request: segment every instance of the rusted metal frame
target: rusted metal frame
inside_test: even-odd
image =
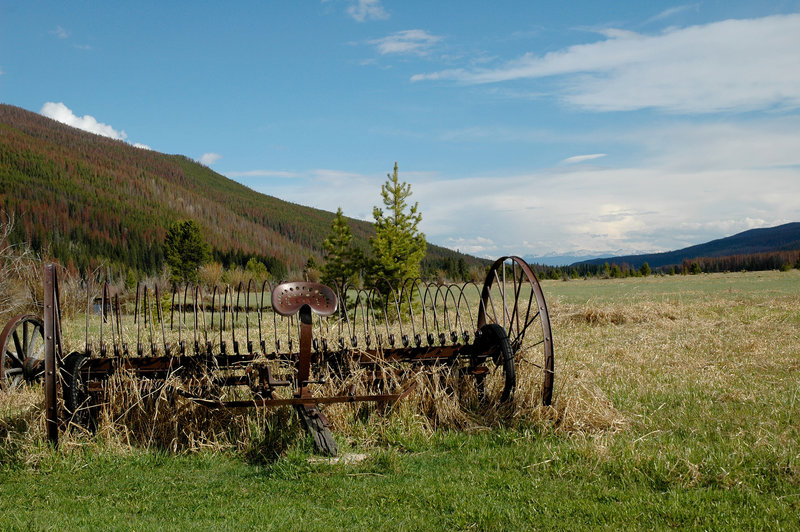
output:
[[[312,330],[313,324],[311,307],[307,304],[302,306],[297,314],[301,329],[300,336],[300,348],[297,360],[297,388],[296,397],[302,397],[310,396],[310,391],[307,386],[310,382],[311,348],[313,331]]]
[[[57,356],[60,351],[61,343],[60,338],[58,288],[57,274],[55,264],[46,264],[44,272],[44,309],[45,363],[45,414],[47,439],[54,445],[58,445],[58,427],[59,419],[57,405]]]
[[[199,398],[189,398],[196,403],[211,408],[237,408],[260,407],[272,407],[292,405],[304,405],[311,406],[325,404],[368,402],[396,402],[403,399],[416,387],[413,383],[399,393],[393,394],[349,395],[318,397],[307,396],[279,399],[263,399],[259,398],[251,400],[231,401],[221,401]]]

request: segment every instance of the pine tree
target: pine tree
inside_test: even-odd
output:
[[[426,236],[417,229],[422,217],[418,210],[418,202],[409,208],[407,201],[412,194],[410,184],[398,180],[398,165],[395,163],[393,175],[387,175],[388,179],[381,189],[381,193],[386,212],[377,206],[373,210],[376,234],[370,241],[374,258],[370,269],[373,282],[386,278],[397,289],[405,279],[419,277],[420,263],[426,254]]]
[[[164,246],[166,261],[170,268],[170,281],[174,284],[194,282],[198,281],[198,269],[210,259],[210,251],[208,245],[204,242],[199,225],[193,220],[186,220],[172,223],[165,237]]]
[[[322,268],[322,282],[334,288],[340,295],[344,295],[347,285],[356,282],[363,262],[363,255],[359,249],[353,245],[353,236],[340,206],[331,225],[331,232],[323,243],[326,261]]]

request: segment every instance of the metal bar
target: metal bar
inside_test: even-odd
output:
[[[58,421],[56,379],[56,338],[57,334],[55,289],[56,283],[56,273],[54,264],[46,264],[44,274],[44,323],[45,345],[45,390],[46,424],[47,439],[54,445],[58,446]]]

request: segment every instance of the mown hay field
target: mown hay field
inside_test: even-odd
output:
[[[275,413],[244,421],[234,416],[228,421],[242,429],[224,433],[246,441],[213,445],[215,439],[198,437],[199,444],[173,448],[114,429],[93,438],[74,431],[56,451],[44,445],[38,389],[0,393],[0,528],[107,527],[124,529],[159,528],[328,528],[437,529],[446,527],[488,529],[619,527],[649,528],[730,528],[791,529],[800,525],[800,270],[599,280],[546,281],[543,285],[552,317],[556,359],[554,407],[512,410],[495,416],[468,410],[431,423],[430,405],[451,405],[446,398],[415,398],[387,411],[343,410],[334,416],[340,448],[354,459],[335,462],[318,459],[290,415]]]

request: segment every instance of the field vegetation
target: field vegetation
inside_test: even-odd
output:
[[[788,529],[800,524],[800,270],[784,271],[542,282],[552,316],[556,355],[556,383],[553,407],[539,407],[531,399],[535,386],[522,380],[514,405],[491,411],[476,409],[468,391],[458,395],[451,386],[424,386],[410,398],[388,409],[342,406],[329,410],[344,459],[333,461],[317,457],[291,411],[206,413],[156,398],[143,400],[144,391],[122,380],[115,408],[108,409],[97,436],[71,429],[57,450],[45,444],[40,387],[0,392],[0,521],[5,529],[63,527],[121,528],[259,528],[498,529],[615,527],[658,528],[674,527]]]

